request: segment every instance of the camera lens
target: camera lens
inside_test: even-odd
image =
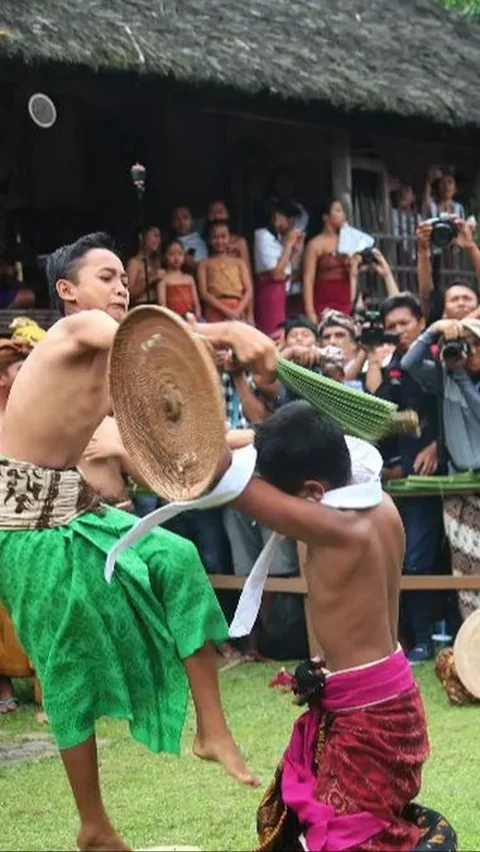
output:
[[[457,234],[457,230],[453,222],[446,220],[444,221],[440,220],[433,225],[431,236],[431,242],[434,247],[439,248],[444,248],[449,245],[456,235]]]

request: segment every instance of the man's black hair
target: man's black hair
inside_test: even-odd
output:
[[[316,324],[311,321],[304,315],[300,315],[293,318],[288,318],[284,324],[285,331],[286,335],[294,328],[305,328],[309,330],[317,337],[317,328]]]
[[[475,283],[462,279],[456,279],[445,284],[444,293],[456,286],[463,287],[469,290],[479,299],[479,293]]]
[[[408,309],[413,316],[419,321],[423,318],[422,308],[420,302],[416,296],[409,292],[404,292],[386,299],[382,305],[380,310],[382,322],[384,323],[388,314],[397,309],[404,308]]]
[[[79,263],[90,250],[97,249],[106,249],[116,253],[113,240],[106,232],[97,232],[82,236],[73,243],[61,246],[52,253],[39,259],[44,266],[48,284],[49,295],[52,307],[63,313],[63,304],[56,290],[56,284],[60,279],[75,280]]]
[[[334,421],[322,414],[306,401],[300,400],[284,405],[263,423],[256,427],[255,444],[258,453],[257,462],[258,471],[265,480],[286,493],[294,495],[300,493],[306,480],[317,480],[326,483],[332,488],[344,487],[351,478],[351,460],[342,430]]]

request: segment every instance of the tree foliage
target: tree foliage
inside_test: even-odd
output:
[[[446,7],[459,12],[467,16],[471,17],[480,21],[480,0],[442,0],[442,1]]]

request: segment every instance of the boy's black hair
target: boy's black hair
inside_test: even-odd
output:
[[[84,235],[73,243],[61,246],[49,255],[41,257],[40,261],[44,266],[48,284],[49,295],[52,307],[63,313],[63,303],[56,290],[56,284],[61,279],[75,281],[78,265],[88,252],[95,249],[105,249],[117,254],[112,237],[103,231]]]
[[[305,328],[311,331],[317,339],[317,328],[316,324],[310,321],[307,317],[303,315],[298,315],[300,316],[288,318],[284,324],[285,331],[286,335],[294,328]]]
[[[388,314],[399,308],[407,308],[415,318],[420,321],[423,317],[423,311],[419,299],[413,294],[409,292],[404,292],[386,299],[382,305],[380,310],[382,323],[384,323]]]
[[[301,400],[286,404],[263,423],[256,427],[255,444],[258,453],[257,462],[257,470],[265,480],[286,493],[294,495],[300,493],[306,480],[317,480],[327,483],[332,488],[344,487],[351,478],[351,460],[342,430],[334,421],[322,414],[306,401]]]

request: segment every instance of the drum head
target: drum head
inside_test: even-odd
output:
[[[456,672],[462,684],[475,698],[480,699],[480,610],[476,610],[464,621],[457,634],[454,645],[454,659]]]
[[[153,491],[168,501],[183,501],[197,498],[212,484],[224,446],[225,436],[225,418],[218,374],[206,341],[194,334],[186,323],[168,309],[154,306],[141,306],[131,311],[120,325],[113,344],[110,361],[110,385],[114,412],[123,443],[139,473]]]

